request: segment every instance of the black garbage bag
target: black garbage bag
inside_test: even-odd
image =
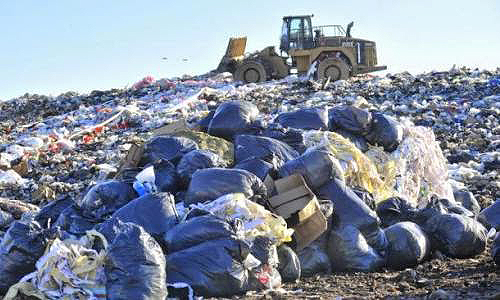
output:
[[[261,159],[255,158],[250,158],[243,161],[234,166],[234,169],[242,169],[250,172],[257,176],[260,180],[264,181],[268,174],[269,175],[274,178],[276,171],[272,164]]]
[[[372,126],[372,116],[369,111],[352,106],[344,105],[332,108],[328,111],[329,121],[329,128],[331,131],[335,131],[340,128],[345,130],[354,134],[363,135],[369,133]]]
[[[153,163],[161,159],[169,161],[176,165],[185,153],[198,149],[198,145],[192,140],[188,138],[182,137],[161,136],[157,136],[148,141],[144,146],[144,151],[143,156],[139,165],[143,166],[149,163]]]
[[[262,263],[272,267],[277,268],[279,264],[279,260],[277,250],[275,244],[272,239],[264,236],[255,237],[250,250],[252,255],[256,258]]]
[[[254,126],[254,123],[259,113],[257,106],[250,102],[244,101],[229,101],[223,103],[218,106],[209,125],[208,132],[211,135],[223,138],[227,140],[232,140],[235,135],[244,133],[251,134],[259,132]]]
[[[52,233],[47,230],[43,230],[39,223],[35,221],[28,222],[16,221],[11,224],[0,244],[0,294],[5,294],[8,290],[10,286],[16,283],[25,275],[31,272],[35,271],[35,265],[38,259],[43,255]]]
[[[231,238],[236,238],[242,225],[237,219],[233,220],[225,220],[211,214],[205,214],[207,215],[196,216],[192,217],[186,221],[175,226],[164,234],[164,243],[166,247],[167,253],[171,253],[186,249],[197,245],[206,241],[218,239]]]
[[[474,213],[475,217],[476,216],[480,213],[481,208],[478,202],[472,193],[466,189],[462,189],[453,192],[454,197],[457,202],[461,204],[464,208]]]
[[[82,215],[82,211],[78,208],[76,204],[72,204],[64,209],[61,213],[57,219],[54,224],[56,226],[71,234],[79,237],[85,235],[87,230],[90,230],[101,221],[96,219],[86,217]]]
[[[279,261],[278,270],[283,282],[294,282],[298,280],[301,276],[301,267],[299,258],[295,252],[289,247],[285,245],[282,245],[277,248],[277,252]]]
[[[207,215],[212,215],[212,213],[211,212],[204,209],[198,208],[191,208],[188,213],[185,215],[184,220],[185,221],[189,220],[196,217]]]
[[[241,240],[231,238],[227,239],[211,240],[183,250],[166,255],[166,263],[167,283],[183,282],[188,284],[194,289],[196,296],[211,297],[229,297],[246,292],[249,288],[249,273],[243,262],[247,257],[250,250],[248,245]]]
[[[82,212],[82,215],[86,217],[99,220],[103,220],[110,215],[133,199],[134,199],[138,196],[132,185],[114,180],[99,183],[93,186],[80,201],[76,201]]]
[[[283,142],[290,146],[299,153],[303,153],[306,149],[305,145],[302,131],[294,128],[285,128],[280,125],[276,123],[272,123],[265,127],[261,133],[261,136],[272,138]]]
[[[242,162],[250,158],[258,158],[270,163],[277,169],[287,162],[298,157],[298,153],[288,145],[276,139],[266,137],[249,135],[239,135],[235,137],[234,145],[235,159],[236,163]]]
[[[158,192],[167,192],[174,193],[180,188],[180,184],[176,169],[176,167],[170,162],[166,160],[159,160],[153,164],[153,166],[155,177],[155,184],[157,188]]]
[[[381,221],[381,226],[385,228],[400,222],[414,220],[415,218],[416,209],[412,205],[407,199],[399,197],[392,197],[378,203],[376,208],[376,212]]]
[[[133,200],[115,212],[112,216],[112,218],[117,218],[124,222],[130,222],[141,226],[147,232],[158,240],[162,239],[163,235],[177,224],[179,218],[176,210],[174,197],[169,193],[155,193],[153,194],[146,194]]]
[[[398,147],[402,140],[403,136],[403,127],[394,119],[379,112],[372,112],[372,126],[370,132],[366,135],[366,139],[372,144],[383,146],[385,151],[390,152],[394,151]]]
[[[125,223],[119,219],[115,218],[111,218],[103,222],[95,225],[94,229],[103,235],[110,244],[118,234],[122,232],[127,232],[133,229],[136,224],[129,222]],[[101,244],[97,243],[98,246],[102,246],[101,248],[105,248]]]
[[[310,277],[320,273],[328,274],[332,271],[331,267],[331,263],[329,257],[327,253],[327,234],[321,235],[321,237],[314,241],[306,247],[298,251],[297,254],[299,258],[300,264],[301,273],[301,277]]]
[[[369,192],[364,189],[359,187],[354,187],[356,188],[352,188],[353,192],[372,210],[374,210],[376,209],[376,205],[375,201],[373,197]]]
[[[316,191],[323,185],[330,180],[340,175],[341,169],[338,160],[334,157],[330,151],[322,148],[316,148],[307,151],[297,158],[286,163],[279,169],[279,177],[285,177],[294,174],[301,174],[304,178],[308,186],[315,191]]]
[[[217,167],[221,167],[221,161],[220,157],[216,154],[210,151],[206,150],[193,150],[183,156],[177,166],[177,172],[180,178],[183,185],[187,187],[195,171],[201,169]]]
[[[285,112],[280,114],[275,118],[274,122],[279,124],[284,127],[290,127],[299,129],[310,130],[328,130],[328,113],[325,109],[315,108],[304,108],[291,112]]]
[[[415,211],[412,221],[416,223],[422,227],[426,224],[426,222],[435,216],[450,213],[458,214],[467,217],[473,218],[474,214],[470,211],[466,209],[459,203],[452,202],[447,199],[432,196],[426,206]]]
[[[488,228],[494,228],[498,231],[500,232],[500,200],[497,200],[496,202],[481,211],[478,217],[478,220],[482,223]]]
[[[492,257],[496,265],[500,267],[500,233],[497,233],[491,247],[492,255]]]
[[[167,295],[165,264],[165,258],[159,244],[141,227],[137,225],[129,223],[122,223],[127,225],[122,227],[110,244],[108,250],[105,263],[106,287],[107,299],[165,299]]]
[[[176,193],[174,197],[175,198],[175,202],[177,203],[182,202],[184,202],[186,193],[186,191],[180,191]]]
[[[444,254],[453,258],[469,258],[474,256],[483,252],[486,246],[487,232],[483,225],[474,219],[453,213],[447,213],[443,214],[437,214],[429,219],[422,228],[430,238],[432,244],[432,248],[440,250]]]
[[[384,260],[373,248],[369,246],[366,240],[358,228],[352,225],[345,225],[331,230],[328,242],[328,255],[331,261],[332,271],[354,271],[369,272],[376,271],[384,265]]]
[[[194,173],[188,189],[184,203],[187,205],[208,201],[212,201],[223,195],[230,193],[242,193],[251,200],[260,204],[264,204],[267,197],[267,191],[261,180],[253,174],[245,170],[237,169],[211,168],[198,170]]]
[[[136,178],[135,177],[145,168],[139,167],[135,168],[124,168],[122,172],[117,175],[114,179],[125,183],[132,184],[136,181]]]
[[[352,225],[359,229],[370,246],[383,255],[387,245],[387,240],[384,233],[379,226],[379,219],[374,211],[369,208],[345,183],[337,179],[333,179],[326,184],[320,189],[319,198],[332,200],[334,206],[333,215],[333,222],[334,226],[343,227],[347,225]]]
[[[344,130],[339,128],[334,130],[335,132],[339,134],[345,138],[349,139],[360,151],[365,152],[369,150],[368,145],[368,143],[365,137],[360,135],[354,134],[346,130]]]
[[[453,213],[472,218],[474,218],[474,213],[471,211],[465,208],[461,203],[453,201],[451,201],[445,198],[436,198],[445,208],[448,213]]]
[[[75,203],[69,196],[64,198],[50,202],[42,207],[39,212],[35,215],[34,220],[38,222],[42,227],[47,228],[50,224],[54,224],[63,211],[68,207]]]
[[[393,269],[400,270],[410,267],[413,267],[423,261],[430,252],[431,245],[426,235],[418,225],[412,222],[399,222],[385,229],[385,234],[389,243],[386,259],[387,263],[387,266]]]

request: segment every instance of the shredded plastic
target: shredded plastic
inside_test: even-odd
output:
[[[391,158],[397,162],[397,171],[396,188],[399,194],[405,197],[415,204],[421,206],[428,202],[430,196],[434,194],[442,198],[454,201],[453,191],[449,181],[447,161],[444,156],[432,130],[428,128],[420,126],[414,126],[408,121],[403,122],[404,130],[403,141],[395,151],[391,153]]]
[[[4,300],[18,299],[17,296],[20,291],[22,294],[35,297],[42,300],[51,299],[106,299],[104,268],[104,262],[106,254],[106,249],[108,245],[105,236],[94,230],[85,232],[87,234],[78,240],[68,239],[62,241],[56,237],[48,246],[45,253],[36,263],[36,271],[25,276],[16,284],[10,288]],[[105,248],[98,252],[91,248],[94,243],[98,238]]]
[[[223,217],[237,218],[243,221],[244,238],[248,241],[252,241],[257,236],[265,236],[275,240],[278,245],[284,242],[289,242],[293,233],[293,229],[287,227],[286,221],[281,217],[274,214],[267,210],[262,206],[245,198],[242,193],[235,193],[225,195],[209,203],[194,204],[189,207],[202,209],[210,212],[218,216]]]
[[[307,147],[316,146],[326,146],[339,161],[342,167],[347,185],[360,187],[373,194],[375,201],[378,202],[394,195],[393,184],[394,178],[392,168],[392,163],[389,163],[381,169],[383,171],[380,175],[374,163],[364,154],[349,140],[334,132],[313,131],[309,131],[304,134],[304,142]],[[381,176],[383,174],[386,176]]]

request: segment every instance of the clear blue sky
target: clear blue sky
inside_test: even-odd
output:
[[[185,74],[202,74],[216,67],[230,36],[248,35],[247,51],[259,50],[268,45],[278,45],[282,15],[314,14],[313,25],[343,24],[354,21],[353,36],[377,41],[379,63],[388,65],[388,72],[409,71],[413,73],[449,69],[453,64],[492,69],[500,66],[500,0],[453,0],[377,1],[373,0],[285,1],[216,1],[151,1],[37,0],[1,0],[0,5],[0,99],[6,100],[26,92],[55,95],[70,90],[82,92],[126,86],[147,75],[152,75],[156,78],[179,76]]]

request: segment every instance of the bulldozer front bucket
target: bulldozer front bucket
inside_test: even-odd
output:
[[[230,37],[229,42],[227,47],[225,56],[231,58],[242,56],[244,55],[244,53],[246,46],[247,37],[245,36],[246,37],[241,37],[231,38]]]
[[[218,72],[223,72],[228,71],[232,72],[234,70],[230,70],[229,66],[233,61],[243,59],[246,47],[247,36],[243,37],[233,37],[229,39],[228,45],[225,54],[221,60],[217,69]]]

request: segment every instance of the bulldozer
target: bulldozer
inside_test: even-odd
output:
[[[247,37],[230,38],[226,51],[217,68],[217,72],[231,72],[235,80],[250,83],[264,82],[268,80],[284,78],[290,74],[311,75],[317,80],[344,80],[352,76],[388,69],[386,66],[377,66],[376,42],[351,37],[353,22],[349,23],[346,30],[340,25],[334,25],[312,26],[312,15],[302,15],[298,16],[284,16],[280,42],[280,54],[277,53],[274,46],[269,46],[260,51],[245,55]]]

